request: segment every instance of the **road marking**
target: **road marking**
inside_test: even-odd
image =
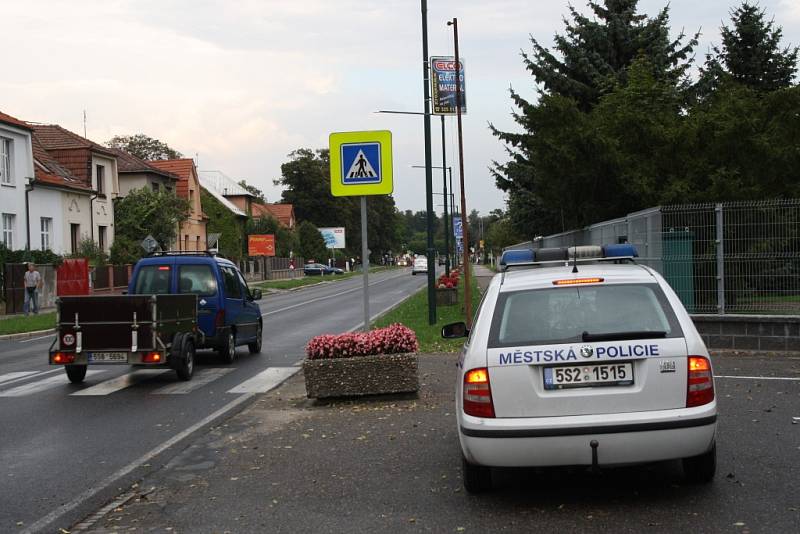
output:
[[[6,391],[0,392],[0,397],[17,397],[24,396],[54,388],[59,386],[69,384],[68,379],[64,376],[54,376],[10,389]],[[86,377],[105,372],[99,370],[89,370]]]
[[[185,394],[204,386],[216,380],[233,371],[235,369],[227,366],[227,368],[209,368],[196,371],[191,380],[186,382],[179,382],[167,385],[153,391],[152,394]]]
[[[50,338],[54,338],[54,333],[50,333],[50,334],[44,336],[33,338],[31,338],[19,341],[19,343],[28,343],[34,341]]]
[[[144,382],[169,371],[169,369],[141,369],[103,382],[71,394],[71,396],[104,396],[137,384]]]
[[[800,381],[800,377],[776,377],[754,376],[725,375],[715,375],[715,378],[738,379],[761,380],[772,380],[795,381]]]
[[[264,393],[272,389],[299,371],[300,367],[270,367],[228,391],[228,393]]]
[[[4,386],[7,386],[13,383],[20,382],[33,377],[40,378],[46,375],[51,375],[59,373],[63,373],[63,368],[61,367],[47,371],[35,372],[37,371],[31,372],[34,374],[29,376],[10,379],[5,382]]]
[[[339,292],[334,294],[316,298],[279,309],[268,312],[262,313],[262,317],[287,311],[298,307],[347,294],[352,292],[363,291],[363,286],[359,286],[351,289]],[[369,284],[371,286],[405,276],[401,274],[396,276],[378,280]]]
[[[20,372],[13,372],[0,375],[0,384],[6,382],[13,381],[17,381],[22,378],[31,376],[40,373],[37,371],[22,371]]]

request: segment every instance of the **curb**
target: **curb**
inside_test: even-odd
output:
[[[55,328],[51,329],[35,331],[11,334],[0,335],[0,341],[5,340],[13,340],[26,339],[40,335],[45,335],[51,333],[55,333]]]

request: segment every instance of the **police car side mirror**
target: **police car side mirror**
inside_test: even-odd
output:
[[[446,339],[453,339],[465,337],[469,334],[469,330],[464,322],[457,322],[443,326],[441,333],[442,337]]]

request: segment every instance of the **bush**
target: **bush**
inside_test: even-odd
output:
[[[307,358],[311,360],[318,359],[344,358],[382,354],[391,354],[416,352],[419,346],[416,335],[412,330],[398,322],[389,326],[364,333],[347,333],[336,335],[326,334],[314,337],[308,343],[306,347]]]
[[[453,269],[449,277],[444,274],[441,275],[438,280],[437,285],[438,288],[454,288],[458,286],[459,276],[458,270]]]
[[[101,249],[97,243],[90,238],[85,238],[80,241],[78,245],[78,250],[73,254],[69,256],[74,259],[86,258],[92,267],[101,266],[105,266],[108,262],[108,257],[105,252]]]

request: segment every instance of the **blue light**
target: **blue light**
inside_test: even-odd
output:
[[[501,257],[500,264],[502,266],[524,263],[530,263],[534,261],[535,253],[533,249],[522,249],[520,250],[510,250],[504,251]]]
[[[603,257],[607,258],[622,257],[638,257],[638,253],[635,246],[631,244],[607,244],[602,247],[603,251]]]

